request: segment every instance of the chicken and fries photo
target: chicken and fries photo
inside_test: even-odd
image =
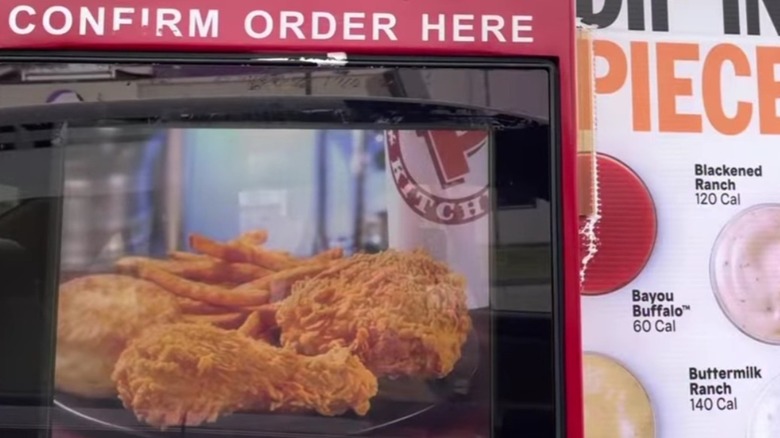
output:
[[[194,427],[212,423],[232,413],[277,413],[327,416],[368,415],[383,383],[406,379],[428,382],[447,378],[460,360],[472,326],[467,304],[466,279],[422,250],[406,251],[391,249],[372,254],[362,253],[346,256],[340,248],[330,249],[306,258],[266,247],[269,232],[255,229],[224,243],[198,234],[189,235],[189,251],[173,251],[164,258],[129,256],[115,261],[115,271],[81,276],[62,283],[59,293],[55,382],[58,392],[92,400],[117,400],[141,422],[160,430],[183,426]]]

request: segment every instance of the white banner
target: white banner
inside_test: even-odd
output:
[[[578,17],[585,23],[602,29],[623,30],[642,32],[658,32],[678,36],[685,35],[730,36],[742,35],[775,37],[780,35],[780,3],[776,0],[575,0]]]

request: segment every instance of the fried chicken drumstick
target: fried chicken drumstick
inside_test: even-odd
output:
[[[151,328],[133,341],[120,357],[113,375],[121,400],[141,421],[163,428],[182,425],[193,426],[215,421],[218,417],[238,411],[314,412],[328,416],[340,415],[350,410],[363,416],[370,408],[370,400],[377,392],[377,380],[348,349],[335,349],[319,356],[307,357],[254,340],[236,331],[230,331],[203,324],[178,323]]]
[[[440,378],[450,374],[461,355],[461,350],[471,326],[466,302],[465,279],[449,270],[447,266],[436,261],[423,251],[404,252],[389,250],[376,254],[360,254],[338,262],[326,271],[312,278],[295,283],[290,297],[280,303],[277,315],[283,345],[306,355],[322,354],[334,348],[347,347],[357,355],[370,370],[378,376],[410,376],[426,378]]]

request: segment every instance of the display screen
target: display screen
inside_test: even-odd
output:
[[[312,432],[326,428],[325,417],[343,418],[345,428],[365,429],[399,414],[414,414],[412,406],[456,394],[460,386],[468,385],[481,358],[470,312],[489,303],[488,134],[482,131],[216,129],[155,129],[138,144],[115,143],[119,148],[146,149],[128,173],[108,172],[91,148],[102,133],[119,139],[144,135],[127,125],[109,132],[105,128],[67,133],[70,142],[82,138],[92,144],[66,149],[61,268],[57,329],[55,385],[64,403],[77,407],[85,399],[119,400],[142,424],[162,428],[215,424],[237,429],[247,421],[260,421],[258,427]],[[144,173],[154,174],[152,156],[173,150],[180,153],[168,163],[182,172],[165,174],[179,195],[163,204],[156,185],[140,190]],[[251,420],[236,412],[278,413],[286,417]],[[181,220],[171,224],[163,214],[163,206]],[[288,415],[308,415],[292,425]],[[449,153],[459,147],[461,159]]]
[[[36,186],[22,184],[30,169],[1,180],[0,236],[28,253],[36,250],[20,217],[40,192],[50,195],[48,234],[39,240],[49,264],[43,278],[50,287],[41,297],[51,308],[49,372],[57,428],[112,431],[263,436],[267,434],[404,436],[420,431],[509,437],[518,428],[548,432],[555,429],[554,296],[555,286],[553,160],[548,94],[542,93],[535,102],[490,94],[522,76],[549,90],[546,70],[361,70],[349,72],[231,71],[203,68],[158,71],[154,79],[46,85],[46,100],[34,102],[40,84],[0,85],[0,95],[28,96],[31,100],[0,111],[0,121],[10,127],[3,138],[7,170],[28,164],[48,173]]]

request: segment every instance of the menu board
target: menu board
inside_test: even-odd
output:
[[[775,39],[636,33],[594,30],[592,65],[594,69],[597,208],[592,216],[583,217],[583,328],[587,438],[636,437],[640,438],[721,437],[771,438],[780,436],[780,189],[779,111],[776,103],[780,95],[780,50]]]

